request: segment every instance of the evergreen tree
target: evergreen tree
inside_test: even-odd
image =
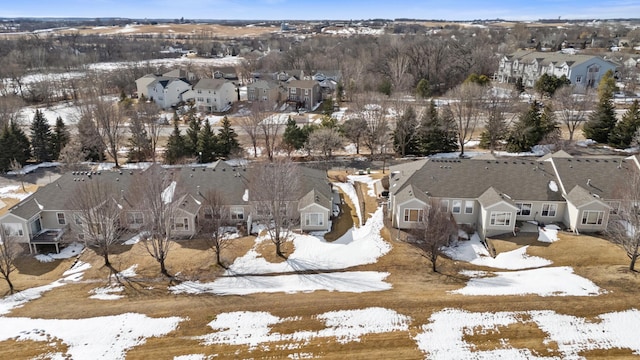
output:
[[[539,127],[540,139],[538,143],[542,142],[545,143],[555,143],[559,139],[561,135],[559,126],[552,105],[549,103],[544,106],[543,112],[540,117],[540,123]]]
[[[66,146],[70,139],[70,135],[62,118],[58,115],[52,136],[52,157],[54,160],[58,160],[61,150]]]
[[[217,136],[218,144],[218,155],[221,157],[228,158],[232,154],[238,152],[241,148],[239,143],[237,139],[238,135],[231,126],[229,119],[225,115],[222,121],[222,127],[219,131]]]
[[[9,124],[5,124],[0,133],[0,171],[9,171],[14,161],[21,165],[26,164],[27,160],[31,157],[29,140],[21,129],[13,121]]]
[[[511,130],[507,139],[507,150],[514,152],[530,151],[533,146],[538,144],[544,136],[544,130],[542,130],[542,116],[540,112],[540,103],[534,101],[529,107],[526,112],[522,113]]]
[[[198,142],[199,134],[201,130],[202,120],[197,116],[193,113],[189,114],[188,126],[189,126],[186,132],[185,154],[188,156],[193,156],[197,155],[198,149]]]
[[[434,101],[431,100],[429,106],[422,116],[417,132],[418,133],[417,142],[417,152],[421,155],[429,155],[437,153],[454,151],[458,148],[456,132],[456,126],[455,121],[451,112],[446,110],[439,114]]]
[[[586,138],[591,139],[599,143],[608,143],[609,137],[617,122],[613,101],[613,95],[615,87],[615,79],[613,85],[613,89],[610,85],[610,83],[605,73],[598,89],[599,97],[599,101],[594,111],[590,114],[589,118],[583,127],[583,133]]]
[[[622,117],[621,121],[616,124],[608,138],[610,145],[621,149],[629,148],[632,144],[636,135],[640,128],[640,108],[638,100],[634,100],[631,106]]]
[[[416,90],[416,95],[418,98],[425,99],[429,97],[430,95],[430,86],[428,80],[423,78],[417,83]]]
[[[298,127],[295,121],[290,117],[289,117],[284,131],[282,141],[283,145],[286,149],[288,154],[295,150],[299,150],[304,146],[308,136],[308,133],[305,137],[304,131]]]
[[[49,161],[52,159],[52,137],[50,128],[48,123],[42,112],[37,109],[30,127],[31,133],[31,139],[32,155],[38,163]]]
[[[395,130],[394,128],[393,137],[394,149],[399,155],[403,157],[408,154],[414,155],[418,153],[418,143],[416,133],[418,122],[417,115],[412,106],[409,106],[397,120]]]
[[[78,124],[78,128],[79,140],[82,146],[82,150],[86,155],[86,160],[95,161],[104,161],[105,157],[104,153],[105,151],[105,147],[94,121],[88,114],[80,117]]]
[[[185,148],[185,144],[186,140],[182,135],[178,126],[178,121],[174,121],[174,128],[168,139],[167,143],[167,147],[165,153],[165,163],[170,164],[175,164],[181,161],[185,156],[186,152]]]
[[[564,75],[558,77],[554,75],[550,75],[545,73],[535,82],[534,87],[535,90],[544,96],[550,97],[561,87],[566,85],[570,85],[570,80]]]
[[[208,119],[206,119],[200,131],[198,138],[197,148],[198,154],[198,159],[199,163],[208,163],[214,161],[218,156],[220,150],[217,137],[214,133]]]
[[[127,157],[128,162],[138,162],[147,161],[151,155],[152,150],[151,141],[143,122],[139,117],[135,116],[131,118],[129,128],[131,135],[129,139],[129,147]]]

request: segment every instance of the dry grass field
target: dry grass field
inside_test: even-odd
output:
[[[171,36],[187,35],[191,36],[198,35],[202,35],[218,37],[230,37],[259,36],[279,31],[279,27],[245,26],[231,26],[216,24],[160,24],[156,25],[130,25],[125,27],[111,26],[85,27],[61,30],[60,33],[77,33],[81,35],[97,34],[104,35],[130,35],[151,34]]]
[[[488,270],[482,267],[444,258],[439,262],[439,273],[432,273],[424,257],[413,247],[397,240],[385,229],[381,234],[393,249],[374,264],[360,266],[352,270],[370,270],[390,273],[386,281],[393,285],[391,290],[374,292],[354,293],[319,291],[308,293],[267,293],[239,296],[199,295],[176,295],[168,291],[169,281],[159,275],[159,266],[146,254],[142,244],[118,247],[111,263],[120,271],[137,264],[136,277],[124,282],[125,294],[123,299],[108,301],[89,299],[90,291],[107,283],[109,271],[101,265],[103,260],[91,250],[84,250],[79,259],[92,265],[85,273],[82,281],[46,292],[42,297],[15,309],[5,316],[50,319],[76,319],[129,313],[141,313],[151,317],[179,316],[183,319],[176,330],[163,337],[153,338],[127,352],[126,359],[173,359],[177,356],[192,354],[215,355],[219,358],[252,359],[309,358],[340,359],[413,359],[430,358],[418,348],[414,339],[434,313],[449,308],[480,312],[547,310],[591,319],[603,313],[638,308],[640,291],[640,276],[627,270],[627,258],[621,250],[600,238],[561,233],[559,241],[549,244],[539,243],[533,235],[521,234],[517,237],[492,239],[498,253],[529,245],[529,254],[552,260],[555,266],[572,266],[576,274],[588,278],[607,292],[598,296],[466,296],[448,293],[464,286],[468,278],[458,273],[462,270]],[[262,344],[252,349],[246,345],[204,345],[195,338],[212,332],[208,325],[218,314],[237,311],[263,311],[279,317],[292,319],[272,326],[271,332],[290,334],[300,330],[317,331],[325,328],[316,315],[331,311],[359,309],[381,307],[411,317],[408,330],[364,335],[359,341],[341,342],[334,338],[316,337],[306,343],[288,346],[287,342]],[[526,322],[502,327],[495,331],[465,335],[464,340],[475,345],[474,352],[505,347],[528,348],[539,356],[559,356],[554,344],[545,342],[546,333]],[[181,280],[212,281],[223,273],[203,241],[195,239],[178,242],[171,251],[167,264],[170,272]],[[75,259],[61,260],[49,263],[40,263],[31,256],[20,259],[14,281],[19,290],[47,284],[61,278],[63,272],[71,267]],[[55,350],[65,352],[67,345],[54,339],[40,342],[7,340],[0,343],[0,353],[4,359],[31,359],[40,354]],[[626,349],[592,350],[581,354],[588,359],[626,359],[639,358]],[[253,247],[253,237],[244,237],[235,241],[233,247],[225,250],[223,261],[229,264]],[[335,223],[334,231],[342,232],[351,225],[351,202],[346,200],[343,209],[346,220]],[[258,250],[270,261],[275,261],[273,244],[266,242]],[[367,198],[365,206],[367,215],[377,207],[375,199]],[[5,294],[8,288],[0,282],[0,294]],[[344,175],[331,174],[336,180]],[[340,234],[328,234],[335,239]]]

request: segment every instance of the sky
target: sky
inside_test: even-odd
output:
[[[364,19],[383,18],[387,19],[402,18],[455,20],[492,19],[499,18],[509,20],[566,19],[619,18],[640,17],[640,0],[540,0],[536,1],[506,0],[453,0],[445,1],[393,0],[204,0],[21,0],[19,1],[7,1],[0,9],[0,17],[87,17],[91,18],[112,17],[143,19],[174,19],[183,17],[187,19],[248,20],[281,20]]]

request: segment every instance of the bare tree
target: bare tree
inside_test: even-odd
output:
[[[356,148],[356,154],[360,155],[360,150],[361,144],[366,133],[367,124],[365,120],[361,117],[354,117],[345,121],[342,128],[345,138],[353,142]]]
[[[156,165],[151,167],[142,173],[137,173],[131,187],[131,195],[134,200],[145,213],[145,221],[142,242],[146,250],[152,258],[158,262],[161,274],[169,278],[172,278],[167,269],[165,263],[176,236],[176,228],[175,223],[180,204],[184,197],[181,193],[179,184],[171,178],[171,172],[164,172],[161,167]]]
[[[485,92],[485,88],[477,84],[470,82],[465,82],[449,92],[448,95],[451,100],[449,106],[457,125],[458,135],[458,140],[461,152],[460,157],[464,157],[464,147],[472,138],[478,126],[482,117],[482,111],[484,104]]]
[[[153,163],[155,163],[157,154],[156,153],[161,132],[162,125],[158,118],[160,110],[158,106],[155,102],[139,102],[131,111],[132,122],[134,118],[140,120],[146,131],[150,144],[150,151]]]
[[[85,245],[95,248],[99,256],[103,257],[105,266],[115,273],[116,271],[111,264],[109,258],[112,248],[119,240],[123,230],[120,226],[120,222],[122,214],[122,205],[118,202],[122,200],[117,193],[117,189],[111,183],[96,175],[97,176],[88,177],[86,181],[81,183],[76,194],[71,201],[71,205],[76,213],[77,219],[81,224],[84,235]]]
[[[431,264],[433,272],[437,272],[437,258],[441,255],[443,247],[449,244],[451,237],[457,235],[457,226],[451,214],[447,211],[443,210],[438,201],[432,200],[429,205],[408,215],[414,217],[411,221],[416,221],[416,226],[410,231],[411,235],[407,241],[418,248],[423,252],[423,256],[428,259]]]
[[[308,148],[321,152],[327,159],[331,157],[333,151],[342,148],[343,144],[343,138],[340,134],[336,128],[319,128],[314,131],[309,135],[308,142]]]
[[[272,163],[259,163],[253,168],[249,185],[249,192],[250,200],[254,207],[258,218],[265,222],[270,240],[276,245],[276,255],[285,258],[281,248],[282,244],[288,240],[293,222],[293,213],[296,209],[292,209],[292,204],[297,198],[299,191],[299,168],[288,159],[275,159]]]
[[[389,126],[387,118],[387,110],[384,106],[376,104],[366,104],[360,107],[362,117],[366,122],[366,131],[363,142],[370,150],[372,158],[377,150],[381,153],[385,150],[383,148],[389,139]]]
[[[264,119],[259,123],[259,127],[261,134],[262,139],[263,139],[267,156],[270,161],[273,161],[275,152],[277,148],[278,144],[278,139],[281,135],[286,124],[287,123],[283,122],[278,114],[272,114],[272,115]]]
[[[227,236],[224,227],[230,224],[230,213],[226,202],[223,195],[219,191],[211,190],[203,195],[204,200],[202,205],[203,209],[203,216],[201,222],[203,227],[202,230],[205,234],[205,240],[211,250],[215,253],[216,258],[216,262],[220,267],[225,267],[221,259],[221,252],[231,244],[231,239]]]
[[[61,163],[64,171],[73,171],[80,170],[84,167],[81,163],[87,158],[87,153],[83,149],[82,145],[78,139],[74,138],[65,145],[60,152],[59,156],[59,160]]]
[[[616,198],[622,199],[617,217],[611,216],[608,223],[607,230],[607,234],[610,240],[622,248],[626,253],[630,260],[629,269],[635,272],[635,265],[640,253],[640,172],[636,169],[629,169],[624,181],[618,188]]]
[[[10,229],[5,229],[4,226],[0,228],[0,273],[9,287],[10,293],[14,294],[14,286],[10,278],[11,274],[16,270],[16,261],[21,254],[23,253],[24,249],[18,242],[16,236],[12,235]]]
[[[562,86],[553,95],[552,100],[554,108],[559,119],[566,127],[569,133],[569,141],[572,141],[576,129],[584,123],[587,119],[588,113],[593,109],[594,103],[594,99],[593,94],[590,88],[585,88],[585,94],[574,94],[575,87],[569,86]]]
[[[247,116],[238,118],[238,124],[241,128],[247,135],[249,138],[254,151],[254,157],[257,157],[257,148],[259,136],[260,124],[267,115],[267,107],[266,103],[257,101],[253,103],[251,109],[251,113]]]

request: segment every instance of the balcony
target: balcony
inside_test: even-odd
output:
[[[31,253],[37,252],[37,245],[54,245],[56,249],[56,253],[60,252],[59,251],[59,244],[64,234],[65,234],[69,227],[68,225],[60,229],[44,229],[39,232],[31,237],[29,245]]]

